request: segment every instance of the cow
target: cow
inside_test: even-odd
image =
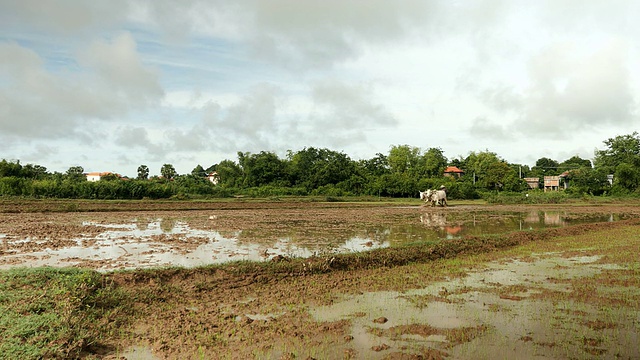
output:
[[[446,190],[444,186],[441,186],[439,190],[432,189],[428,189],[425,191],[419,191],[420,199],[425,201],[425,203],[431,203],[431,206],[435,206],[436,204],[442,206],[447,206],[446,194]]]
[[[441,206],[448,206],[446,196],[446,191],[444,190],[433,190],[431,197],[432,204],[437,204]]]
[[[429,199],[431,198],[431,194],[432,190],[431,189],[427,189],[427,190],[423,192],[424,191],[419,191],[420,199],[426,202],[432,201]]]
[[[424,201],[426,203],[431,203],[432,206],[434,206],[434,199],[433,195],[435,192],[436,191],[432,189],[428,189],[424,191],[425,192],[421,191],[419,192],[420,196],[420,199]]]

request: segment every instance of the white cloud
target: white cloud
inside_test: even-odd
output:
[[[100,41],[95,41],[88,47],[82,51],[79,57],[80,65],[94,71],[95,83],[99,84],[105,88],[101,90],[110,98],[122,103],[128,102],[136,107],[141,106],[158,101],[163,95],[163,90],[159,83],[158,75],[143,65],[136,48],[136,43],[130,33],[121,33],[110,42]]]
[[[355,157],[373,156],[398,144],[443,148],[449,158],[489,148],[512,161],[521,162],[542,157],[554,158],[575,152],[591,154],[608,137],[631,132],[638,127],[639,71],[635,65],[640,59],[636,45],[640,28],[634,16],[640,9],[635,1],[485,1],[462,2],[410,0],[397,3],[384,0],[356,1],[241,0],[237,1],[172,0],[112,1],[46,0],[0,1],[0,138],[8,154],[20,158],[42,156],[42,162],[59,160],[63,170],[82,161],[101,162],[90,168],[109,168],[108,164],[169,162],[189,171],[198,163],[209,165],[224,158],[235,159],[237,151],[287,151],[309,146],[334,148]],[[91,157],[78,156],[96,138],[102,139]],[[535,151],[514,146],[535,138]],[[47,152],[24,149],[61,149],[57,155],[48,157]]]
[[[524,114],[514,125],[521,130],[535,134],[565,137],[571,132],[591,129],[608,125],[625,124],[636,122],[638,118],[635,108],[635,102],[629,82],[629,75],[625,44],[614,41],[597,48],[588,54],[580,54],[570,47],[565,46],[555,46],[533,58],[531,62],[531,79],[532,85],[525,95],[523,103]]]
[[[26,137],[42,138],[75,137],[92,132],[92,122],[96,119],[112,119],[117,116],[125,116],[129,111],[143,109],[147,106],[159,101],[162,95],[162,89],[158,83],[157,76],[141,64],[132,38],[125,34],[116,38],[112,44],[97,42],[90,46],[81,58],[80,63],[83,67],[83,71],[74,73],[54,73],[48,70],[44,60],[34,51],[14,43],[0,43],[0,55],[4,60],[0,65],[0,74],[5,85],[0,88],[0,101],[3,110],[0,125],[3,133]]]
[[[23,27],[25,23],[45,32],[55,31],[57,35],[68,36],[77,36],[81,33],[105,26],[110,26],[124,16],[127,11],[127,1],[120,0],[100,1],[64,0],[0,0],[0,24],[0,29],[4,27]]]

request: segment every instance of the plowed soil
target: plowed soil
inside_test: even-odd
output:
[[[629,214],[629,221],[583,225],[541,231],[512,233],[491,241],[474,237],[453,240],[445,247],[420,247],[413,250],[381,249],[366,255],[322,256],[305,259],[277,257],[261,264],[235,263],[214,267],[115,272],[105,275],[106,281],[126,292],[131,300],[130,313],[122,315],[122,324],[87,352],[86,358],[129,359],[421,359],[467,358],[460,349],[492,332],[492,328],[481,324],[438,327],[417,319],[411,324],[398,324],[398,310],[391,307],[378,311],[357,311],[339,319],[321,320],[313,316],[314,310],[373,292],[396,292],[402,294],[437,283],[463,278],[492,261],[509,261],[523,256],[502,253],[512,247],[540,243],[540,252],[550,251],[567,258],[569,249],[559,245],[561,239],[580,239],[586,242],[570,250],[585,256],[614,256],[609,252],[638,251],[638,242],[605,250],[590,234],[605,234],[613,230],[638,229],[640,210],[635,204],[607,204],[603,205],[571,205],[571,212],[576,214],[605,213]],[[243,201],[223,202],[117,202],[112,203],[31,201],[19,203],[0,202],[0,234],[5,234],[0,256],[19,247],[30,250],[67,246],[79,232],[92,231],[90,227],[77,225],[77,221],[89,212],[94,220],[98,212],[106,224],[120,217],[163,215],[163,217],[192,218],[191,227],[207,229],[207,214],[216,214],[222,221],[215,224],[218,229],[253,229],[267,236],[279,237],[284,221],[299,221],[307,224],[310,232],[333,234],[348,230],[355,223],[387,224],[416,217],[417,212],[456,212],[548,210],[566,210],[568,205],[522,206],[454,205],[447,208],[425,208],[418,202],[407,206],[379,203],[258,202]],[[525,332],[516,346],[536,348],[544,356],[557,357],[564,348]],[[604,355],[616,358],[616,353],[592,338],[585,336],[586,342],[568,357],[595,358]],[[516,291],[501,293],[492,311],[500,311],[504,301],[519,302],[528,297],[526,285]],[[426,303],[469,302],[451,297],[445,289],[422,299]],[[449,272],[450,262],[456,256],[467,265],[468,270]],[[33,240],[8,246],[8,239],[29,238]],[[584,316],[585,324],[598,324],[599,317]],[[615,264],[637,262],[630,253],[630,259],[617,259]],[[363,323],[367,334],[358,333],[354,324]],[[640,286],[632,277],[630,286],[637,290]],[[620,356],[639,355],[633,349]],[[631,306],[632,311],[639,311],[637,304]],[[640,299],[637,292],[630,299]],[[630,339],[637,339],[637,330]]]

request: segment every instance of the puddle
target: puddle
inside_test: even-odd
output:
[[[457,238],[467,235],[498,234],[507,232],[533,230],[599,222],[611,222],[625,219],[627,215],[617,214],[583,214],[579,216],[570,212],[556,211],[536,211],[524,212],[490,213],[486,212],[482,213],[464,214],[427,211],[420,214],[420,221],[422,225],[436,231],[435,238],[444,238],[448,239]]]
[[[561,302],[543,299],[533,296],[547,290],[568,292],[573,290],[565,283],[549,280],[570,279],[593,276],[613,266],[594,263],[601,258],[597,256],[565,258],[544,254],[532,262],[514,261],[507,263],[490,263],[486,270],[469,274],[464,278],[437,283],[424,288],[405,292],[375,292],[346,297],[329,306],[314,308],[309,312],[318,321],[334,321],[351,318],[352,346],[364,359],[384,359],[390,352],[376,350],[376,345],[387,344],[390,351],[413,349],[419,353],[420,349],[431,348],[445,351],[452,358],[494,359],[499,358],[570,358],[580,353],[580,358],[601,358],[584,352],[584,339],[601,339],[602,345],[593,352],[599,352],[602,346],[610,357],[631,358],[638,356],[638,313],[631,314],[584,304]],[[599,330],[594,330],[585,325],[585,318],[595,321],[604,317],[618,325],[613,329],[607,329],[606,334]],[[484,329],[476,337],[460,343],[448,338],[452,330],[471,331],[480,327]],[[426,326],[436,329],[427,333],[408,333],[400,335],[390,330],[410,326]],[[386,318],[386,323],[376,322],[380,318]]]
[[[144,220],[138,218],[118,223],[105,223],[100,214],[86,214],[70,239],[57,239],[58,233],[41,238],[8,236],[0,233],[0,269],[21,266],[79,266],[95,268],[101,271],[169,266],[193,267],[239,260],[267,261],[277,256],[305,258],[317,254],[356,252],[399,245],[419,241],[443,241],[469,235],[495,234],[593,222],[614,221],[624,218],[624,215],[610,214],[600,215],[542,211],[498,213],[494,212],[450,212],[419,208],[399,209],[410,214],[396,222],[378,224],[361,222],[352,224],[336,215],[324,223],[315,224],[309,214],[290,219],[287,215],[272,214],[264,221],[264,230],[250,222],[239,222],[246,227],[216,229],[215,224],[220,221],[234,220],[234,214],[222,216],[198,213],[189,214],[190,218],[167,219],[159,218]],[[55,219],[45,218],[34,223],[55,225]],[[193,222],[206,225],[204,229],[189,225]],[[237,219],[245,219],[248,214],[237,215]],[[56,246],[49,244],[57,240]]]
[[[142,346],[133,346],[118,354],[118,359],[131,360],[158,360],[161,359],[155,356],[150,348]]]
[[[104,232],[91,237],[74,238],[76,245],[55,249],[47,248],[43,250],[16,254],[4,252],[3,261],[12,265],[0,265],[0,269],[18,265],[31,267],[65,265],[69,266],[86,262],[101,262],[100,270],[108,270],[113,268],[126,269],[167,266],[176,266],[191,267],[240,260],[261,261],[268,260],[278,255],[292,257],[308,257],[321,252],[355,252],[390,246],[388,242],[356,236],[335,247],[305,247],[294,243],[288,238],[281,238],[267,246],[255,243],[239,242],[240,230],[234,233],[226,233],[224,237],[220,232],[192,229],[185,222],[175,222],[172,227],[162,229],[163,221],[157,220],[140,227],[135,223],[127,224],[99,224],[91,222],[83,222],[84,226],[96,226],[104,228]],[[11,241],[12,245],[35,240],[23,239]],[[36,242],[47,243],[43,239]]]

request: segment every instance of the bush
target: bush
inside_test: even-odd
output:
[[[559,191],[553,191],[545,192],[537,190],[539,191],[531,191],[526,193],[516,192],[488,192],[482,194],[482,198],[490,204],[556,204],[566,202],[569,198],[567,193]]]

